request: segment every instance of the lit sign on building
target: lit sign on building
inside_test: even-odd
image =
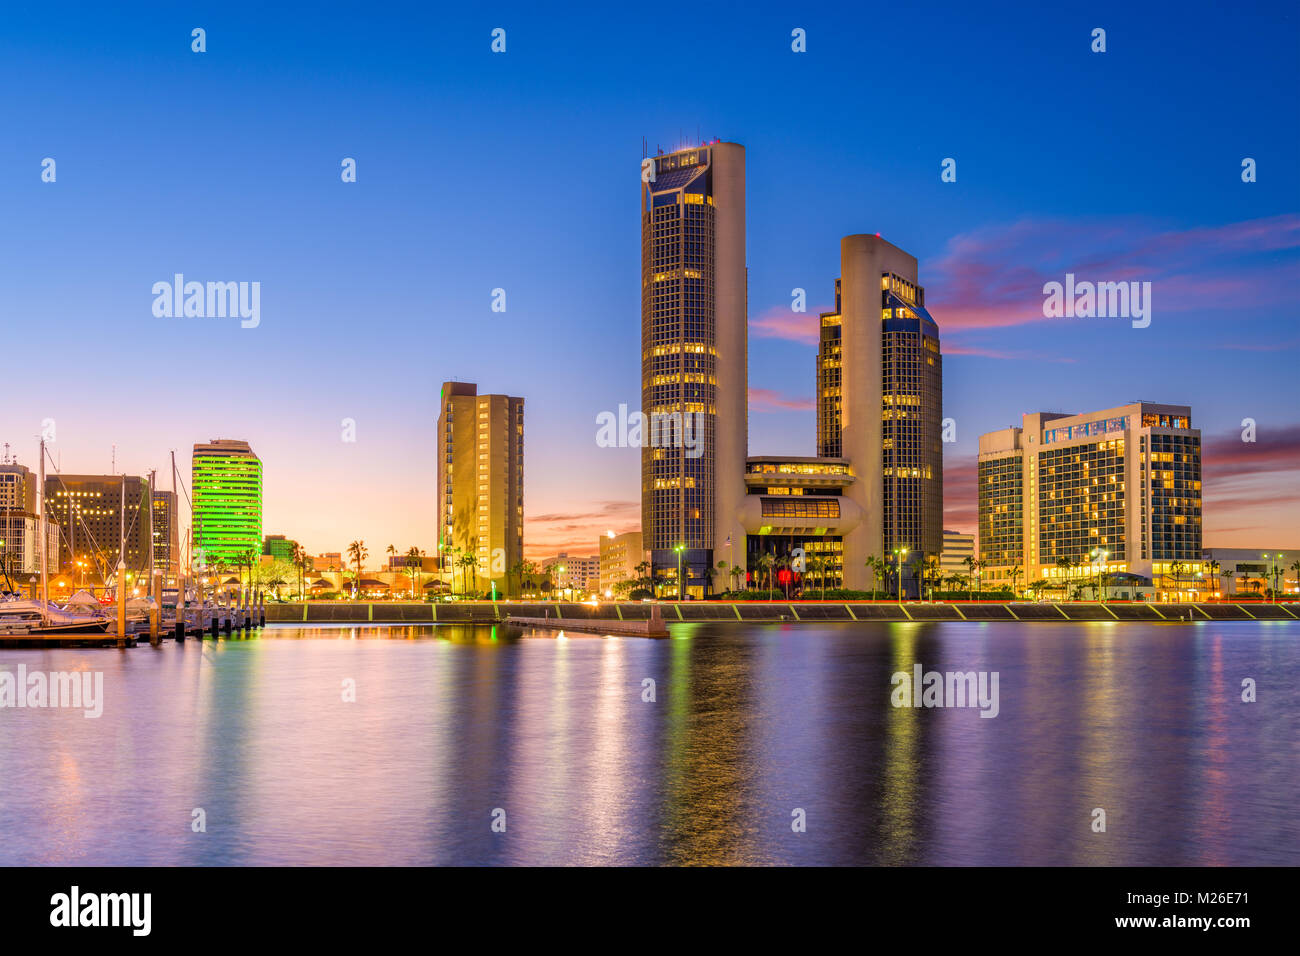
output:
[[[1128,426],[1128,420],[1126,416],[1113,418],[1101,419],[1073,426],[1065,426],[1044,430],[1043,444],[1096,436],[1126,430]]]

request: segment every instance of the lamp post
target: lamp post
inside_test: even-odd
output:
[[[1108,550],[1095,548],[1089,553],[1094,566],[1095,586],[1095,596],[1101,599],[1101,587],[1102,567],[1108,559],[1109,555]]]
[[[1261,557],[1268,562],[1268,580],[1273,585],[1269,588],[1273,595],[1273,603],[1277,603],[1277,572],[1276,568],[1280,559],[1284,559],[1286,555],[1279,553],[1274,555],[1264,554]]]
[[[684,544],[680,543],[675,546],[674,550],[677,554],[678,563],[677,574],[677,579],[678,601],[684,600],[684,590],[682,576],[682,558],[685,548]]]
[[[907,548],[897,548],[892,552],[896,556],[898,591],[898,603],[903,604],[903,599],[901,581],[902,563],[908,552]]]

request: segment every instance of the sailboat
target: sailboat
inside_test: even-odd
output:
[[[12,594],[0,596],[0,635],[34,635],[103,634],[111,622],[104,616],[62,609],[48,600],[48,583],[47,533],[45,503],[45,440],[40,441],[38,550],[40,558],[40,599],[26,600]]]

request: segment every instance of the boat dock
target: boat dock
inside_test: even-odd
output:
[[[245,605],[186,607],[183,621],[178,622],[174,613],[163,615],[156,625],[153,621],[128,620],[124,633],[119,633],[112,623],[106,631],[40,633],[0,632],[0,648],[33,647],[133,647],[142,642],[157,644],[162,640],[213,639],[261,628],[265,626],[265,608],[259,601]]]

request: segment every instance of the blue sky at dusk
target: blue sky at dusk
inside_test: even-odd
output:
[[[943,344],[945,409],[959,433],[946,458],[948,526],[973,530],[976,437],[1039,410],[1090,411],[1141,399],[1190,405],[1205,442],[1205,544],[1300,548],[1300,121],[1300,25],[1294,4],[1115,4],[920,6],[753,4],[655,7],[293,5],[167,3],[116,10],[93,5],[11,6],[0,31],[0,314],[7,384],[0,434],[31,465],[42,419],[56,419],[55,454],[65,471],[107,471],[114,442],[120,470],[165,472],[170,448],[188,471],[190,445],[216,437],[246,438],[266,464],[266,528],[325,552],[364,537],[373,553],[434,542],[434,435],[439,383],[454,378],[526,398],[526,547],[530,555],[594,551],[596,534],[639,526],[639,452],[595,446],[597,413],[639,403],[639,167],[644,136],[652,152],[718,138],[747,146],[751,454],[814,454],[815,314],[832,303],[842,235],[875,231],[916,256]],[[1151,281],[1153,318],[1146,330],[1121,319],[1043,319],[1041,285],[1069,273],[1095,281]],[[180,272],[194,280],[261,282],[261,326],[242,330],[237,319],[155,318],[151,286]],[[357,159],[358,183],[340,182],[341,158]],[[789,311],[794,287],[808,290],[808,314]],[[940,182],[942,158],[957,159],[957,183]],[[1245,417],[1259,422],[1256,444],[1238,440]],[[507,53],[490,52],[492,28],[507,30]],[[1092,28],[1107,30],[1107,53],[1090,52]],[[206,29],[207,53],[190,52],[192,28]],[[1241,182],[1242,158],[1257,160],[1258,182]],[[807,53],[790,52],[793,28],[807,30]],[[57,160],[57,183],[41,182],[42,158]],[[342,418],[357,420],[357,442],[340,441]],[[490,311],[496,287],[507,290],[507,312]]]

